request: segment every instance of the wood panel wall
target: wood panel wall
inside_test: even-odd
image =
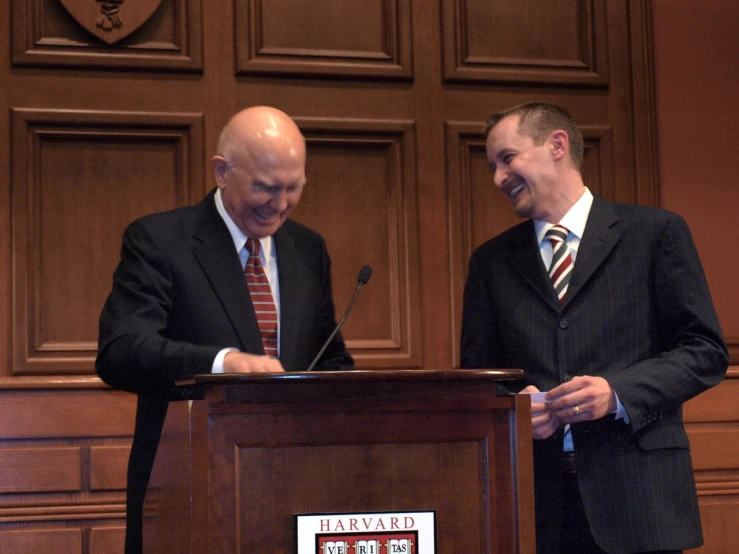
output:
[[[308,187],[294,216],[325,234],[332,255],[335,299],[339,312],[348,304],[359,267],[370,263],[375,270],[343,331],[360,368],[457,368],[461,299],[467,260],[474,246],[517,222],[508,203],[492,189],[480,129],[489,113],[523,101],[541,98],[565,105],[582,125],[586,141],[585,181],[593,190],[612,200],[659,205],[651,35],[651,9],[648,0],[514,0],[355,0],[348,2],[237,0],[127,0],[120,9],[121,27],[99,28],[99,3],[82,0],[0,0],[0,67],[0,470],[0,553],[114,554],[122,552],[126,461],[133,425],[134,397],[105,388],[93,374],[98,315],[109,289],[124,226],[137,216],[197,202],[215,184],[207,168],[221,126],[241,107],[267,103],[290,113],[302,127],[308,143]],[[735,399],[739,375],[734,371],[724,384],[689,404],[687,411],[708,545],[736,544],[739,488]],[[715,456],[717,440],[725,447]]]
[[[739,404],[736,399],[739,390],[739,308],[735,272],[739,258],[739,231],[735,223],[739,189],[736,184],[738,161],[736,146],[739,142],[739,80],[736,69],[739,64],[739,3],[731,0],[653,0],[654,55],[662,205],[685,216],[690,225],[703,262],[732,362],[728,376],[719,387],[700,396],[686,406],[685,415],[691,442],[706,544],[695,553],[729,553],[737,551],[739,511]]]

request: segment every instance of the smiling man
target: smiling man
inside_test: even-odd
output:
[[[126,554],[142,552],[142,506],[169,401],[192,398],[193,390],[175,386],[176,379],[198,373],[216,372],[239,373],[306,370],[336,327],[331,291],[330,262],[323,237],[288,217],[299,201],[305,184],[306,148],[304,138],[293,121],[281,111],[264,106],[245,109],[234,116],[223,129],[212,164],[217,187],[197,205],[144,217],[132,223],[125,232],[119,265],[113,277],[113,287],[101,314],[97,372],[109,385],[138,394],[136,425],[128,468]],[[354,363],[337,333],[315,367],[324,370],[350,369]]]
[[[254,238],[264,238],[275,234],[299,201],[306,181],[305,172],[306,153],[304,140],[299,130],[287,116],[278,110],[257,107],[245,110],[235,115],[221,133],[218,148],[219,154],[213,157],[212,164],[223,205],[229,217],[246,236]]]
[[[486,152],[495,185],[512,204],[517,216],[530,218],[480,246],[471,256],[464,298],[461,358],[462,368],[523,368],[526,377],[508,392],[546,392],[545,401],[532,402],[537,546],[538,554],[679,552],[702,545],[702,534],[688,440],[682,421],[682,404],[722,380],[728,365],[727,352],[700,261],[684,219],[665,210],[609,202],[592,194],[582,180],[583,138],[573,118],[560,106],[534,101],[493,115],[486,124]]]
[[[486,145],[487,154],[495,185],[511,199],[517,216],[556,223],[566,214],[565,210],[574,204],[586,191],[579,172],[583,159],[583,138],[576,125],[554,111],[528,109],[517,115],[500,118],[497,123],[489,122]]]

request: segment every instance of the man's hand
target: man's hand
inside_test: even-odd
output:
[[[617,406],[615,394],[609,383],[603,377],[583,376],[577,376],[571,380],[548,391],[546,397],[550,402],[548,407],[563,424],[569,424],[599,419],[616,410]]]
[[[534,439],[546,439],[553,435],[557,430],[559,426],[559,421],[556,415],[549,409],[547,404],[543,402],[532,402],[531,406],[532,418],[532,434]],[[529,393],[540,392],[535,386],[531,385],[520,391],[523,393]]]
[[[284,372],[284,369],[278,359],[250,354],[241,352],[228,352],[224,358],[224,373],[254,373],[277,372]]]

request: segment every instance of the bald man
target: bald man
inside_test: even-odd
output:
[[[306,148],[304,138],[295,123],[283,111],[261,106],[240,111],[224,126],[212,164],[217,186],[198,205],[146,216],[132,223],[125,231],[119,264],[113,277],[113,287],[101,314],[96,372],[109,385],[138,394],[136,424],[128,471],[126,554],[142,552],[142,506],[169,401],[193,398],[194,391],[174,385],[177,379],[187,375],[210,372],[221,373],[280,372],[306,370],[336,326],[331,290],[330,261],[323,237],[288,217],[300,199],[305,183]],[[276,313],[276,328],[266,332],[259,320],[247,280],[255,278],[255,265],[262,265]],[[324,370],[352,369],[354,363],[338,333],[315,367]]]

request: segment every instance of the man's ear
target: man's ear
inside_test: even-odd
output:
[[[552,155],[554,160],[557,161],[562,160],[569,151],[569,138],[567,134],[564,130],[556,130],[550,135],[549,139],[551,146]]]
[[[225,175],[228,170],[228,163],[222,156],[216,155],[211,159],[211,163],[213,171],[216,181],[218,187],[222,189],[225,185],[224,180]]]

